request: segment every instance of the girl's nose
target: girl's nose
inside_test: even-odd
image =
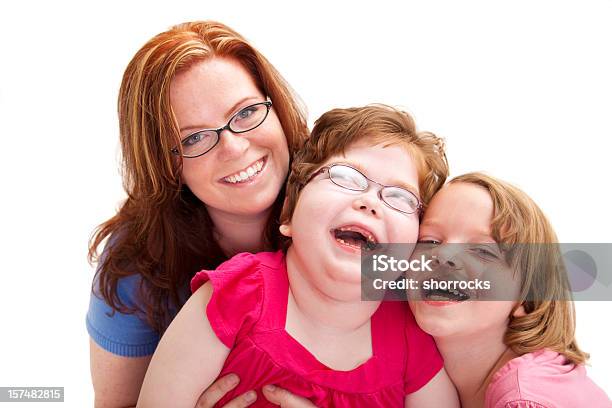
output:
[[[367,193],[365,192],[358,197],[357,196],[353,202],[353,208],[359,211],[364,211],[372,215],[377,218],[379,218],[382,216],[381,201],[377,195],[373,191]]]
[[[453,269],[461,269],[463,265],[460,258],[461,258],[462,246],[461,244],[443,244],[438,247],[434,253],[434,263],[442,265],[446,264],[449,267]]]

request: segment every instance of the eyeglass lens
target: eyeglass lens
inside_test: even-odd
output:
[[[230,120],[226,128],[235,133],[243,133],[253,129],[261,125],[267,116],[269,107],[266,103],[259,103],[244,108],[234,115]],[[203,130],[192,134],[181,141],[184,157],[193,157],[201,155],[207,152],[215,146],[219,139],[219,134],[221,130]]]
[[[389,206],[397,210],[408,213],[413,213],[418,210],[419,203],[417,198],[412,192],[400,187],[386,186],[381,189],[380,195],[381,199]],[[332,182],[344,188],[356,191],[363,191],[368,188],[369,182],[365,175],[364,175],[357,170],[348,166],[340,165],[334,165],[329,168],[329,175]]]

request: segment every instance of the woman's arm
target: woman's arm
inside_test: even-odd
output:
[[[155,330],[135,314],[123,313],[112,308],[100,294],[99,282],[97,276],[94,280],[86,321],[87,330],[90,336],[90,371],[95,394],[95,408],[122,408],[135,406],[138,396],[147,368],[159,339]],[[121,278],[117,284],[117,293],[121,303],[132,306],[139,304],[135,298],[136,288],[140,281],[140,276],[134,275],[127,277]]]
[[[206,308],[213,292],[211,283],[206,283],[192,295],[171,323],[161,340],[152,358],[146,373],[138,401],[138,406],[147,407],[179,407],[194,408],[202,391],[211,385],[221,371],[226,358],[230,350],[216,336],[206,316]]]
[[[90,339],[90,368],[95,396],[95,408],[118,408],[131,407],[135,406],[141,386],[143,380],[148,366],[151,359],[151,355],[137,358],[119,356],[105,350]]]
[[[135,407],[152,354],[140,357],[133,357],[121,356],[110,352],[98,345],[94,340],[90,337],[90,367],[95,396],[94,407],[99,408],[131,408]],[[239,381],[237,376],[231,374],[220,378],[202,393],[195,408],[211,408],[227,393],[238,385]],[[253,390],[237,397],[223,407],[228,408],[241,408],[251,405],[256,399],[256,394]],[[111,321],[116,323],[117,315],[115,315],[115,320]],[[105,315],[100,312],[101,318]],[[137,320],[129,320],[133,323]],[[121,329],[126,329],[122,325]]]
[[[417,391],[406,396],[405,403],[405,408],[418,407],[440,407],[459,408],[460,404],[456,389],[455,388],[444,368],[442,368],[428,383]]]

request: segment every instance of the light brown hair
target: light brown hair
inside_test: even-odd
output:
[[[585,363],[589,356],[578,347],[575,337],[575,311],[566,271],[563,264],[557,237],[552,226],[540,208],[525,192],[510,184],[482,173],[474,172],[453,178],[449,183],[467,183],[483,187],[488,191],[493,202],[494,212],[491,224],[492,236],[506,254],[506,260],[520,276],[521,284],[519,298],[515,309],[522,305],[527,315],[516,317],[511,314],[509,323],[504,339],[505,344],[520,355],[547,348],[562,354],[570,361],[577,364]]]
[[[449,173],[443,140],[432,133],[417,131],[413,118],[407,113],[386,105],[377,104],[363,107],[330,110],[322,115],[316,122],[310,136],[294,158],[286,189],[286,201],[280,217],[281,224],[289,222],[293,214],[300,192],[311,176],[324,162],[334,155],[343,154],[348,147],[365,139],[373,145],[385,146],[396,145],[405,146],[415,162],[418,171],[420,198],[425,206],[444,183]],[[289,242],[284,242],[285,248]]]
[[[250,73],[260,91],[271,100],[288,142],[290,155],[296,150],[308,133],[303,106],[286,82],[267,59],[231,28],[215,21],[200,21],[179,24],[149,40],[135,55],[126,68],[119,92],[118,107],[124,188],[128,196],[116,215],[98,227],[91,239],[89,249],[89,261],[98,260],[97,251],[106,238],[111,237],[98,266],[99,293],[113,309],[126,313],[143,312],[150,325],[162,333],[172,318],[170,310],[182,305],[181,288],[186,288],[191,275],[202,268],[214,269],[225,258],[213,235],[213,224],[203,204],[180,180],[182,161],[172,154],[170,149],[180,144],[179,128],[170,103],[169,88],[174,75],[190,68],[196,63],[215,57],[234,59]],[[117,279],[134,274],[141,274],[140,298],[142,307],[127,307],[117,296]],[[262,238],[267,249],[277,248],[279,244],[278,219],[284,194],[280,191]]]

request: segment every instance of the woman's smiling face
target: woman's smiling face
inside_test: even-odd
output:
[[[421,291],[417,294],[409,292],[410,306],[421,328],[435,337],[463,336],[488,332],[505,332],[509,318],[515,306],[520,286],[519,278],[507,264],[501,251],[491,234],[491,223],[494,212],[493,202],[488,191],[481,187],[473,184],[459,182],[446,185],[433,198],[424,215],[419,232],[419,242],[425,243],[436,256],[441,269],[456,279],[473,280],[478,278],[491,281],[491,289],[479,298],[504,300],[473,300],[478,296],[472,292],[469,300],[448,299],[442,295]],[[418,247],[414,255],[418,254]]]
[[[206,206],[213,217],[217,213],[244,215],[257,215],[270,209],[283,185],[288,171],[289,157],[288,145],[280,122],[273,107],[261,125],[244,133],[236,134],[227,129],[222,132],[218,144],[204,155],[193,158],[183,158],[182,180]],[[266,96],[259,90],[250,74],[235,60],[215,57],[199,63],[176,75],[171,84],[170,95],[172,109],[179,126],[181,140],[201,129],[219,128],[227,124],[231,117],[249,105],[266,101]]]

